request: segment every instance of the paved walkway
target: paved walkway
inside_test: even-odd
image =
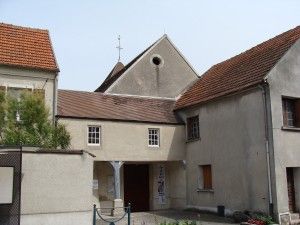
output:
[[[197,225],[224,225],[222,224],[230,225],[234,224],[230,219],[216,216],[216,215],[209,214],[190,211],[167,210],[163,210],[159,211],[141,212],[131,214],[131,225],[159,225],[164,222],[172,222],[184,220],[196,221]],[[117,225],[127,225],[127,218],[125,218],[115,224]],[[97,225],[110,225],[99,220],[98,220]],[[110,219],[109,216],[105,218]]]

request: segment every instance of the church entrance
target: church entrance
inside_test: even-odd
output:
[[[133,212],[138,212],[149,211],[149,207],[150,201],[149,203],[150,198],[149,191],[149,165],[147,164],[125,164],[124,167],[124,201],[126,206],[129,203],[131,203],[131,208]]]

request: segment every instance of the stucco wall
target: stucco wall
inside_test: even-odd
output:
[[[22,180],[22,197],[21,201],[22,225],[40,225],[42,220],[45,225],[56,223],[55,224],[91,224],[93,202],[92,199],[93,160],[91,156],[85,153],[83,155],[57,154],[47,154],[23,153],[23,158],[22,171],[23,175]],[[73,223],[75,218],[79,221],[83,221],[82,217],[87,218],[89,214],[91,218],[84,223],[79,222]],[[65,217],[61,216],[66,213]]]
[[[16,87],[20,87],[38,89],[43,89],[44,87],[45,93],[45,102],[47,106],[52,117],[55,109],[53,108],[54,94],[54,87],[58,88],[57,87],[56,82],[55,73],[39,71],[34,70],[20,69],[9,67],[0,66],[0,86]]]
[[[276,177],[276,185],[277,211],[280,213],[289,211],[288,206],[287,184],[286,173],[286,167],[300,167],[300,156],[299,152],[300,140],[300,133],[296,131],[292,131],[282,130],[283,123],[282,106],[282,96],[300,98],[300,41],[297,41],[296,43],[272,70],[268,75],[267,79],[270,87],[271,106],[273,130],[274,148],[275,171]]]
[[[238,95],[224,98],[220,100],[205,104],[198,107],[181,113],[184,119],[188,116],[199,115],[200,131],[200,140],[187,143],[187,202],[188,206],[210,210],[216,210],[217,205],[224,205],[227,210],[255,210],[268,211],[268,191],[265,138],[263,98],[261,90],[257,88]],[[197,191],[198,185],[199,165],[208,165],[209,163],[212,167],[212,179],[213,191]]]
[[[187,63],[180,55],[165,36],[151,51],[150,51],[141,58],[131,69],[127,71],[106,91],[107,93],[130,94],[135,95],[152,96],[169,97],[173,98],[177,96],[192,82],[197,79],[197,76]],[[164,61],[163,66],[158,69],[151,62],[152,56],[157,54],[160,55]]]
[[[183,125],[166,125],[154,124],[113,121],[108,121],[60,118],[59,121],[65,124],[71,135],[71,148],[87,150],[96,155],[95,160],[104,161],[118,160],[129,161],[166,161],[181,160],[185,159],[185,130]],[[100,146],[91,146],[87,144],[87,129],[89,125],[101,126],[101,142]],[[148,128],[160,128],[160,147],[148,147]]]

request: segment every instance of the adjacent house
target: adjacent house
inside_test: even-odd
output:
[[[28,88],[45,93],[45,100],[57,122],[65,124],[71,135],[71,149],[82,149],[93,155],[93,173],[86,176],[90,179],[89,189],[91,196],[89,203],[113,208],[131,203],[133,211],[142,211],[175,208],[194,208],[212,211],[217,211],[218,206],[224,206],[227,214],[237,210],[257,210],[276,215],[283,213],[297,213],[300,209],[300,134],[300,27],[294,28],[240,54],[213,66],[200,77],[166,34],[126,65],[120,62],[116,64],[103,83],[98,86],[94,92],[88,92],[73,90],[57,90],[58,69],[47,31],[4,24],[0,24],[0,87],[10,93],[15,93],[21,88]],[[62,198],[62,205],[71,200]]]
[[[296,27],[238,55],[214,66],[205,73],[201,77],[190,89],[183,94],[176,104],[175,109],[181,116],[187,125],[187,140],[186,149],[187,171],[187,204],[192,206],[209,207],[214,207],[219,204],[231,209],[243,209],[260,210],[277,214],[285,212],[299,212],[300,206],[300,186],[299,174],[300,170],[299,135],[299,126],[298,119],[299,115],[300,79],[300,27]]]

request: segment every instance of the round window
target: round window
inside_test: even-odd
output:
[[[154,66],[158,67],[162,67],[164,62],[161,56],[155,54],[155,56],[154,54],[151,58],[151,62]]]
[[[153,64],[155,64],[157,66],[159,66],[161,63],[161,59],[159,57],[155,56],[155,58],[154,56],[152,60]]]

